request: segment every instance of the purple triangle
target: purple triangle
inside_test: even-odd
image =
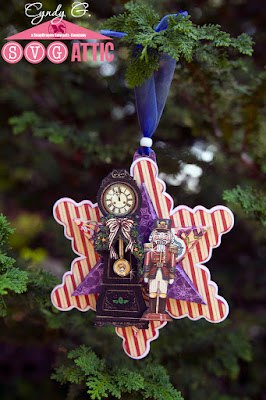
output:
[[[151,200],[144,183],[143,183],[140,188],[142,197],[142,205],[140,209],[140,221],[138,227],[139,230],[142,237],[142,241],[143,243],[147,243],[149,241],[149,237],[154,227],[154,221],[157,217],[157,215]]]
[[[180,264],[176,264],[176,273],[174,283],[168,287],[168,291],[167,296],[169,298],[173,298],[178,300],[182,300],[196,303],[206,305],[205,301],[202,298],[194,285]]]
[[[100,293],[100,286],[102,281],[103,273],[103,263],[101,259],[100,259],[93,268],[90,272],[80,284],[76,289],[71,296],[76,296],[94,294]]]

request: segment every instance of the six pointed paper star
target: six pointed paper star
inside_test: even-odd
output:
[[[131,167],[131,174],[139,186],[144,184],[153,207],[158,218],[169,218],[173,220],[173,225],[177,235],[187,242],[186,254],[177,266],[177,276],[181,279],[179,299],[168,297],[167,302],[167,310],[172,318],[179,319],[187,316],[193,320],[204,318],[210,322],[217,323],[222,321],[228,316],[229,308],[225,299],[219,296],[217,285],[211,280],[209,271],[202,263],[210,260],[212,249],[219,246],[221,241],[221,235],[228,232],[232,228],[234,220],[232,212],[224,206],[216,206],[209,210],[201,206],[197,206],[193,209],[183,205],[174,208],[171,196],[165,192],[165,184],[158,176],[158,168],[156,162],[148,157],[140,157],[135,159]],[[64,228],[65,236],[72,241],[72,249],[79,257],[74,259],[71,266],[71,271],[65,273],[61,285],[56,286],[52,292],[51,297],[54,306],[60,310],[65,311],[75,308],[81,311],[96,310],[97,293],[86,295],[72,295],[93,269],[94,284],[97,291],[97,280],[101,279],[101,261],[93,246],[93,241],[86,236],[77,221],[93,221],[100,224],[100,212],[97,205],[87,201],[78,203],[68,198],[64,198],[57,201],[54,207],[54,217]],[[138,360],[149,354],[150,342],[158,337],[160,328],[166,325],[167,322],[151,321],[148,329],[138,329],[134,327],[115,328],[116,332],[123,340],[123,348],[127,355]],[[190,298],[188,288],[184,291],[185,280],[190,287]],[[184,295],[189,301],[180,299],[180,292]],[[196,291],[199,295],[196,301]]]

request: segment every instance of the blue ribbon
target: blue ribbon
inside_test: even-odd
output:
[[[165,53],[161,53],[159,61],[159,69],[153,73],[151,77],[139,86],[135,88],[135,94],[136,106],[140,127],[144,137],[151,137],[156,129],[159,123],[166,101],[171,84],[174,73],[176,62],[171,56]],[[164,30],[168,27],[169,16],[177,18],[178,16],[183,17],[189,16],[187,12],[180,11],[179,13],[164,16],[154,30],[157,32]],[[112,36],[120,38],[125,37],[126,33],[107,30],[101,30],[102,35]],[[150,148],[144,147],[140,147],[138,151],[140,155],[149,156],[151,151]],[[136,48],[141,46],[139,44]]]

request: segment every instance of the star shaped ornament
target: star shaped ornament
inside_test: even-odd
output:
[[[221,322],[227,317],[229,310],[226,300],[218,294],[218,287],[211,279],[210,272],[204,264],[212,256],[212,249],[220,245],[222,234],[229,232],[233,226],[234,220],[232,212],[224,206],[216,206],[209,210],[200,205],[192,209],[184,205],[174,206],[172,197],[165,191],[166,185],[158,176],[158,168],[154,157],[135,157],[129,172],[138,187],[138,195],[142,197],[142,203],[134,210],[130,199],[135,197],[132,190],[111,188],[102,193],[105,203],[98,196],[98,204],[87,200],[77,203],[69,198],[62,198],[54,204],[54,216],[57,222],[64,226],[64,235],[71,240],[73,251],[79,256],[73,260],[70,271],[65,273],[61,284],[55,287],[51,294],[52,303],[59,310],[66,311],[76,308],[80,311],[96,311],[96,325],[101,326],[113,318],[116,332],[123,340],[122,345],[125,352],[131,358],[140,359],[146,356],[149,352],[151,342],[158,338],[160,329],[166,325],[167,321],[153,320],[143,321],[140,314],[136,314],[131,325],[129,319],[122,316],[131,304],[131,311],[134,312],[137,303],[144,313],[148,306],[148,287],[142,278],[138,277],[138,268],[143,270],[143,257],[142,244],[147,242],[154,225],[154,220],[159,218],[173,221],[171,229],[176,250],[175,281],[168,286],[166,312],[173,319],[189,318],[194,321],[203,318],[212,323]],[[114,263],[122,281],[122,289],[116,292],[110,285],[105,293],[107,264]],[[112,204],[114,214],[119,207],[120,215],[124,213],[124,217],[118,218],[108,215],[105,219],[101,218],[104,205],[108,206],[110,198],[116,200],[116,205]],[[109,309],[114,310],[111,319],[97,315],[103,304],[108,304]],[[135,259],[135,270],[128,272],[127,259]],[[132,218],[125,218],[132,214],[137,215],[137,222]],[[124,206],[127,198],[129,202]],[[112,251],[112,256],[107,257]]]

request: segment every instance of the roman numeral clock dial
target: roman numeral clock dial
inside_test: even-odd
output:
[[[138,187],[134,179],[124,170],[115,170],[103,181],[100,189],[98,195],[98,203],[103,215],[113,214],[116,216],[124,217],[123,216],[136,214],[139,209],[141,200],[141,195]]]

